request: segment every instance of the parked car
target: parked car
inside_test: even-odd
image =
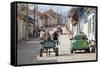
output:
[[[87,36],[84,34],[78,34],[80,35],[76,35],[72,38],[69,40],[73,40],[71,42],[71,53],[73,53],[73,51],[78,50],[85,50],[85,52],[90,52],[88,40]]]

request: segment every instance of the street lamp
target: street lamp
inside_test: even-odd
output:
[[[29,40],[28,33],[28,28],[29,24],[27,23],[29,23],[28,18],[28,4],[26,5],[27,7],[27,11],[26,15],[27,13],[26,18],[26,22],[27,20],[26,25],[26,40]]]
[[[34,6],[34,18],[33,29],[36,31],[34,32],[38,32],[36,30],[37,27],[36,26],[36,16],[37,12],[36,14],[38,8],[35,3]],[[33,32],[33,34],[34,34],[34,33]]]

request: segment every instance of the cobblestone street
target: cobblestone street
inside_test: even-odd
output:
[[[71,47],[67,47],[70,46],[70,42],[69,38],[70,38],[67,34],[65,38],[63,38],[63,40],[60,40],[61,45],[60,43],[59,47],[58,45],[59,51],[59,56],[55,56],[55,53],[50,53],[52,54],[45,56],[47,55],[43,54],[43,57],[41,57],[39,56],[40,52],[40,49],[42,46],[39,41],[40,40],[36,38],[36,39],[28,41],[24,41],[18,44],[18,47],[17,50],[18,48],[17,52],[18,56],[17,54],[18,60],[17,58],[19,66],[21,64],[34,64],[45,63],[60,62],[64,62],[79,61],[94,60],[96,60],[96,53],[74,53],[72,54],[68,52],[70,48]],[[51,33],[52,31],[52,30],[55,28],[51,29]],[[62,42],[63,41],[63,42],[62,44],[61,42]],[[65,41],[65,44],[64,42]]]
[[[23,45],[18,46],[18,64],[32,64],[41,63],[45,63],[60,62],[67,62],[76,61],[80,61],[84,60],[82,61],[91,60],[96,60],[96,54],[94,53],[81,53],[67,54],[60,54],[59,56],[55,56],[54,52],[53,54],[52,52],[51,55],[46,56],[44,53],[43,57],[40,57],[39,55],[39,51],[41,47],[40,43],[37,41],[26,41],[28,42],[23,43],[25,42],[21,43]]]

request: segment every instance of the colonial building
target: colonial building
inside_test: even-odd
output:
[[[17,12],[17,16],[18,30],[18,40],[19,40],[23,39],[28,40],[29,36],[29,33],[31,33],[31,35],[35,35],[33,34],[38,31],[38,30],[48,26],[48,27],[51,26],[55,26],[59,24],[60,23],[61,23],[60,19],[60,15],[55,12],[54,10],[50,9],[44,12],[41,12],[37,9],[33,9],[33,10],[28,8],[30,7],[26,4],[18,4],[17,7],[18,5],[17,10],[18,8]]]
[[[42,23],[46,26],[54,26],[59,24],[59,20],[57,19],[59,19],[59,15],[54,11],[52,9],[48,9],[50,10],[43,12],[42,17],[41,17],[43,21]]]
[[[73,8],[68,12],[67,21],[67,28],[71,31],[72,35],[73,36],[79,33],[79,17],[77,12],[77,8]]]
[[[31,10],[28,11],[28,15],[35,20],[35,26],[39,27],[41,29],[42,27],[46,27],[46,26],[55,26],[61,23],[61,16],[55,12],[54,10],[50,9],[44,12],[40,12],[39,10],[35,10],[35,11],[34,10],[33,11]],[[35,16],[35,17],[34,16]],[[35,19],[34,18],[35,18]]]
[[[84,14],[85,18],[84,16],[85,20],[84,25],[84,29],[83,30],[86,35],[87,35],[89,40],[95,40],[96,32],[96,8],[87,8],[87,7],[83,9],[85,10]]]
[[[22,40],[26,38],[26,25],[25,16],[27,15],[26,6],[27,5],[22,4],[18,4],[17,7],[18,7],[17,10],[18,8],[17,13],[17,26],[18,38],[17,37],[18,41]]]
[[[21,40],[25,39],[25,35],[26,31],[25,32],[26,28],[26,23],[22,18],[21,20],[21,16],[17,16],[17,25],[18,29],[17,27],[18,33],[18,41]]]
[[[28,11],[31,11],[28,8],[26,4],[18,4],[17,6],[19,7],[17,8],[18,10],[17,10],[17,30],[18,30],[18,41],[20,41],[20,40],[28,40],[28,35],[29,35],[29,29],[31,33],[33,33],[33,29],[32,28],[33,28],[33,21],[34,21],[30,16],[28,16]],[[31,29],[28,28],[31,28]],[[30,27],[30,26],[32,26]]]

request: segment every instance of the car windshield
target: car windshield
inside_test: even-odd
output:
[[[75,40],[87,40],[87,39],[86,35],[78,35],[73,38]]]

